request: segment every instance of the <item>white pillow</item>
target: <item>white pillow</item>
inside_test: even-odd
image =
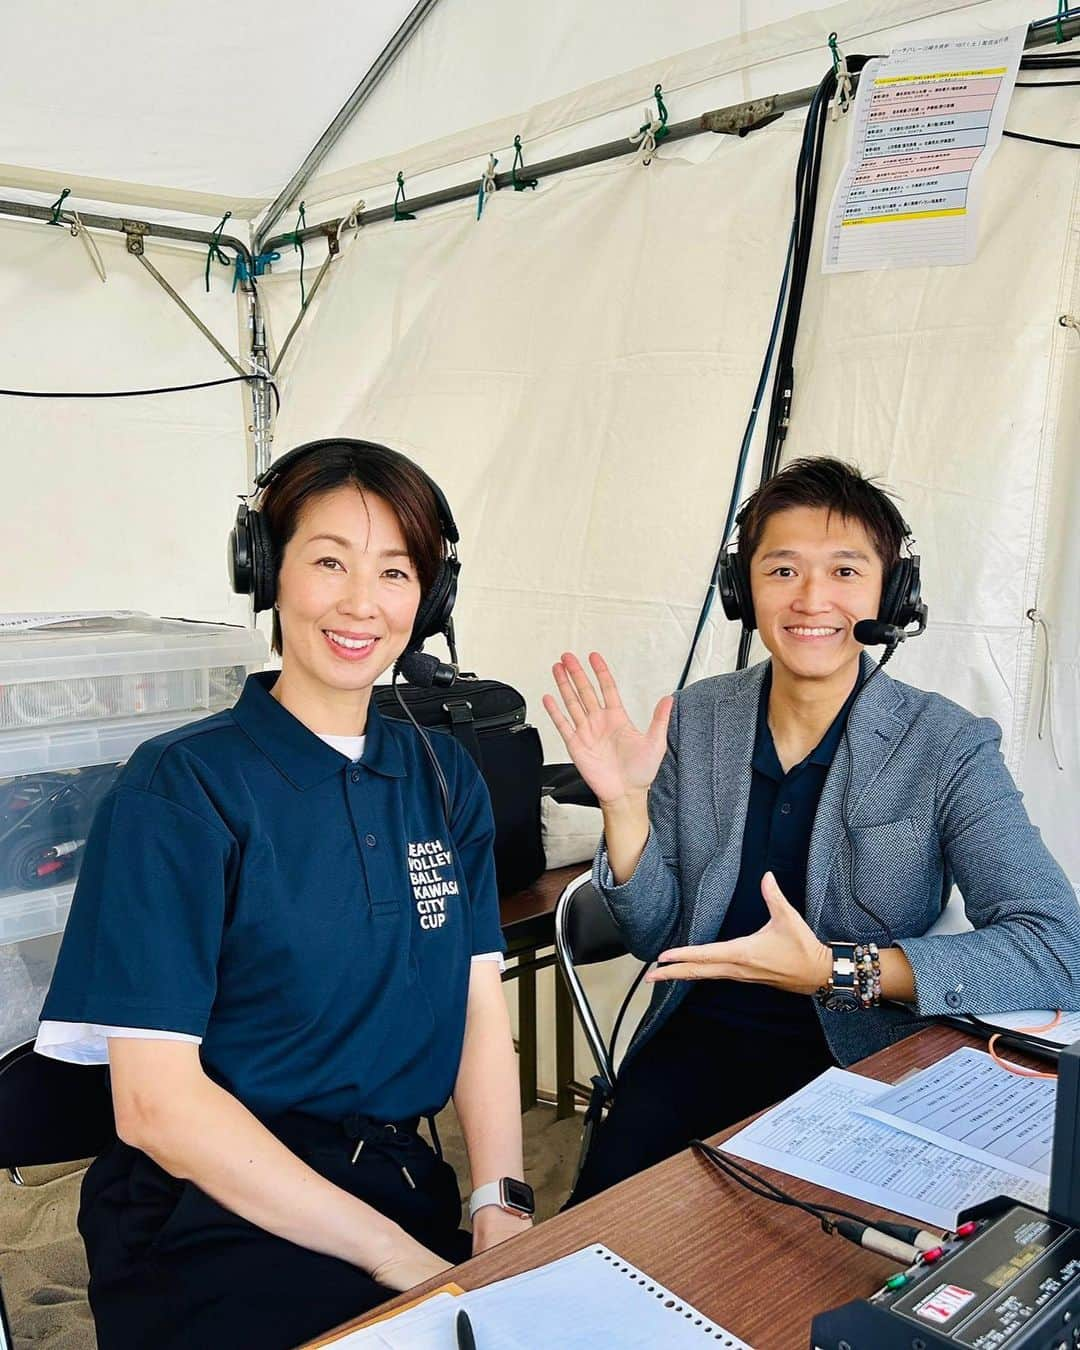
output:
[[[543,841],[547,868],[551,869],[592,860],[598,846],[602,832],[602,812],[596,807],[558,803],[551,797],[544,796],[541,801],[541,810]]]

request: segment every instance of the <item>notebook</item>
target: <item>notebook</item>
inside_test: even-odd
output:
[[[557,1346],[561,1350],[596,1350],[596,1346],[618,1346],[622,1350],[705,1350],[751,1350],[750,1346],[601,1244],[595,1244],[551,1263],[463,1295],[439,1294],[393,1318],[349,1334],[332,1343],[333,1350],[452,1350],[456,1343],[454,1325],[457,1309],[466,1308],[481,1350],[535,1350],[539,1346]]]

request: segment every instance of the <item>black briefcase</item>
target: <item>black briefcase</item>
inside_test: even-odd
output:
[[[500,894],[511,894],[531,884],[545,870],[540,811],[543,765],[543,752],[538,731],[526,721],[526,703],[521,693],[504,683],[461,673],[448,689],[421,688],[401,683],[398,687],[413,716],[423,726],[452,733],[473,758],[482,773],[491,797],[496,830],[494,849],[497,881]],[[381,715],[401,721],[406,720],[391,686],[377,686],[372,693]]]

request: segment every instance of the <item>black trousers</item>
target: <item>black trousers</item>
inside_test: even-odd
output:
[[[79,1221],[91,1275],[89,1293],[100,1350],[192,1350],[290,1349],[394,1296],[357,1267],[273,1236],[222,1207],[192,1183],[175,1179],[140,1151],[118,1142],[91,1164],[83,1185]],[[470,1255],[471,1239],[460,1227],[461,1204],[454,1170],[416,1133],[417,1121],[402,1122],[392,1128],[356,1117],[338,1125],[294,1114],[265,1123],[290,1149],[330,1181],[373,1206],[430,1249],[456,1264]],[[361,1137],[365,1141],[355,1163],[350,1162]]]
[[[615,1102],[596,1132],[575,1189],[564,1208],[568,1208],[684,1149],[691,1138],[704,1138],[788,1096],[834,1063],[823,1034],[787,1037],[759,1032],[736,1033],[708,1015],[681,1006],[619,1072]]]

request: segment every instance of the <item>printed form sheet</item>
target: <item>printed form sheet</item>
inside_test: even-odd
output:
[[[986,1052],[965,1046],[863,1106],[862,1113],[901,1130],[1038,1184],[1049,1178],[1053,1142],[1056,1082],[1020,1077],[998,1066]]]
[[[899,45],[889,56],[868,61],[860,75],[848,161],[837,185],[829,212],[823,259],[824,273],[900,267],[963,264],[975,259],[982,180],[1000,140],[1027,32],[1022,26],[1007,33],[957,39],[923,39]]]
[[[919,1138],[862,1114],[860,1110],[891,1090],[890,1086],[832,1066],[807,1086],[760,1117],[720,1146],[722,1150],[942,1229],[954,1228],[959,1210],[1003,1194],[1044,1209],[1049,1194],[1047,1185],[1012,1176],[1000,1169]]]

